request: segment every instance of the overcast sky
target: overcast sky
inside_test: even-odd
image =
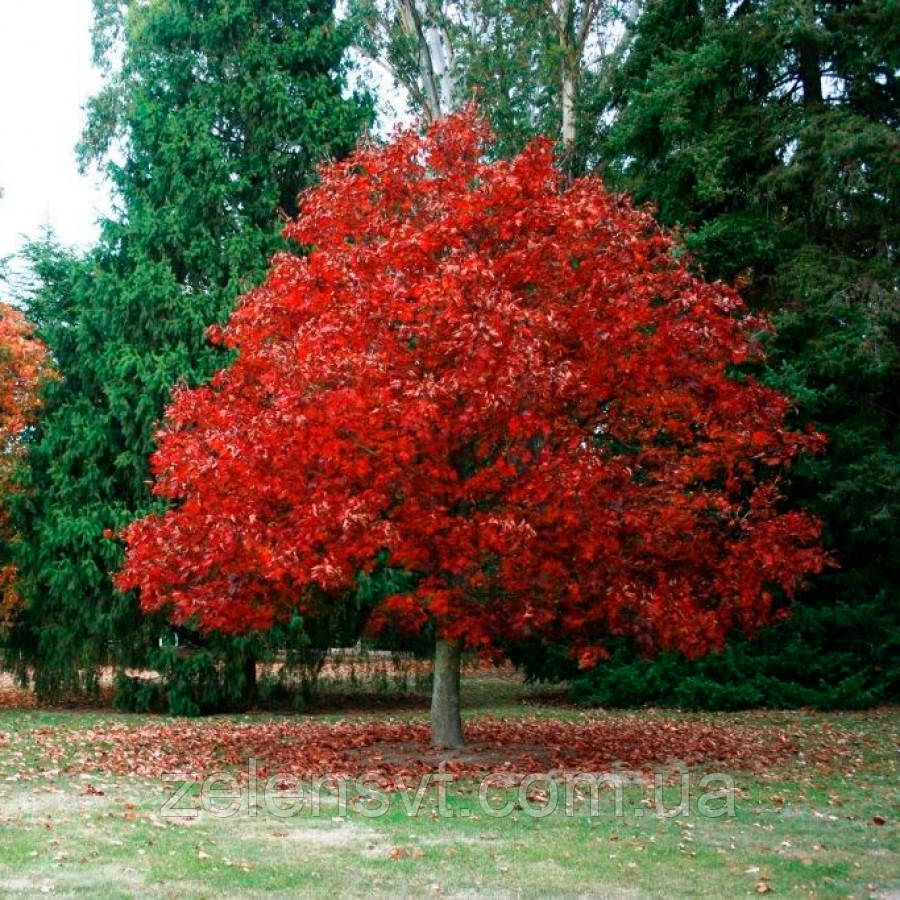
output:
[[[107,209],[107,191],[95,173],[79,176],[73,153],[84,119],[82,104],[99,87],[99,75],[91,66],[90,31],[92,16],[92,0],[0,0],[0,186],[4,190],[0,203],[0,258],[14,252],[20,247],[22,233],[33,236],[45,224],[51,225],[64,243],[86,245],[95,237],[94,221]]]
[[[0,259],[19,250],[23,236],[36,237],[43,226],[49,225],[64,244],[88,247],[98,234],[94,222],[109,209],[108,189],[95,170],[80,176],[75,161],[74,148],[84,124],[84,102],[100,88],[100,75],[91,65],[90,31],[92,20],[92,0],[0,0],[0,189]],[[405,105],[380,69],[367,67],[362,80],[375,88],[380,99],[380,122],[386,134],[397,120],[409,121]]]

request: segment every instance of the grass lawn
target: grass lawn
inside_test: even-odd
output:
[[[656,709],[638,713],[584,712],[543,702],[518,685],[474,678],[465,685],[469,722],[556,722],[562,753],[569,734],[592,734],[591,728],[632,729],[642,721],[682,734],[705,728],[791,741],[776,763],[729,771],[716,756],[715,740],[703,739],[710,761],[688,764],[673,759],[639,771],[611,765],[617,780],[599,793],[599,807],[592,811],[581,793],[570,811],[561,803],[544,817],[551,789],[544,779],[526,788],[497,784],[478,797],[478,776],[462,773],[441,798],[433,785],[422,793],[416,815],[407,814],[416,797],[387,790],[377,796],[388,809],[376,817],[350,802],[344,816],[334,795],[323,793],[318,815],[252,801],[242,782],[239,810],[226,817],[213,814],[228,804],[228,798],[204,798],[206,808],[169,815],[162,807],[175,786],[155,774],[136,775],[112,765],[93,766],[84,748],[102,754],[135,731],[135,756],[153,769],[156,749],[149,733],[172,726],[184,741],[184,765],[202,751],[204,729],[280,726],[342,728],[345,724],[419,723],[424,711],[413,709],[303,716],[239,716],[189,721],[92,711],[0,710],[0,895],[49,893],[117,896],[320,895],[418,894],[530,896],[735,896],[771,893],[785,896],[900,897],[900,855],[897,762],[899,710],[859,713],[763,712],[708,715]],[[715,771],[733,779],[729,791],[705,802],[698,780]],[[360,771],[390,759],[398,750],[381,742],[360,749]],[[200,807],[200,790],[195,784],[179,806]],[[484,805],[506,807],[507,815],[490,815]],[[653,772],[662,775],[662,794],[655,795]],[[245,766],[227,762],[222,769],[241,773]],[[291,785],[276,781],[283,801]]]

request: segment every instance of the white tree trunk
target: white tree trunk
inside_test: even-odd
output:
[[[403,30],[416,41],[418,46],[418,85],[425,119],[430,122],[453,110],[455,92],[452,65],[452,52],[448,36],[443,28],[433,24],[424,24],[415,0],[400,0],[397,7]]]
[[[561,135],[563,147],[566,154],[571,154],[576,140],[576,113],[575,109],[576,75],[570,60],[564,58],[562,65],[561,79],[561,104],[562,122]]]
[[[448,39],[441,28],[435,27],[428,27],[425,32],[426,43],[431,59],[431,65],[436,85],[440,115],[446,114],[454,110],[455,100],[455,86],[452,65],[452,55]]]

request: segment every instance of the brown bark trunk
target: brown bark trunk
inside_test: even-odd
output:
[[[803,92],[803,102],[806,107],[813,107],[820,106],[823,101],[822,80],[818,47],[814,42],[808,39],[804,39],[799,42],[798,51],[800,74]]]
[[[796,42],[800,78],[803,92],[803,102],[806,107],[815,107],[821,105],[823,101],[822,78],[820,52],[816,37],[817,27],[815,5],[815,0],[805,0],[798,10],[803,20]]]
[[[432,744],[437,747],[456,748],[463,746],[464,742],[460,710],[460,668],[461,658],[459,642],[439,639],[436,643],[433,678],[433,686],[431,712],[432,736]]]

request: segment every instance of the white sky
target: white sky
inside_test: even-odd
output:
[[[0,189],[0,259],[19,251],[24,236],[35,237],[48,224],[64,244],[87,248],[97,236],[96,220],[109,211],[109,191],[95,170],[79,175],[73,151],[84,124],[83,103],[100,88],[100,75],[91,64],[90,31],[93,17],[92,0],[0,0]],[[382,71],[364,64],[355,76],[376,90],[380,101],[380,123],[386,134],[397,119],[408,120],[403,103]]]
[[[43,224],[52,226],[63,243],[87,246],[96,236],[94,221],[108,209],[108,192],[95,172],[79,176],[73,150],[84,122],[83,104],[98,88],[101,80],[91,64],[90,31],[92,20],[92,0],[0,0],[0,186],[4,190],[0,203],[0,258],[19,250],[22,235],[36,236]]]

